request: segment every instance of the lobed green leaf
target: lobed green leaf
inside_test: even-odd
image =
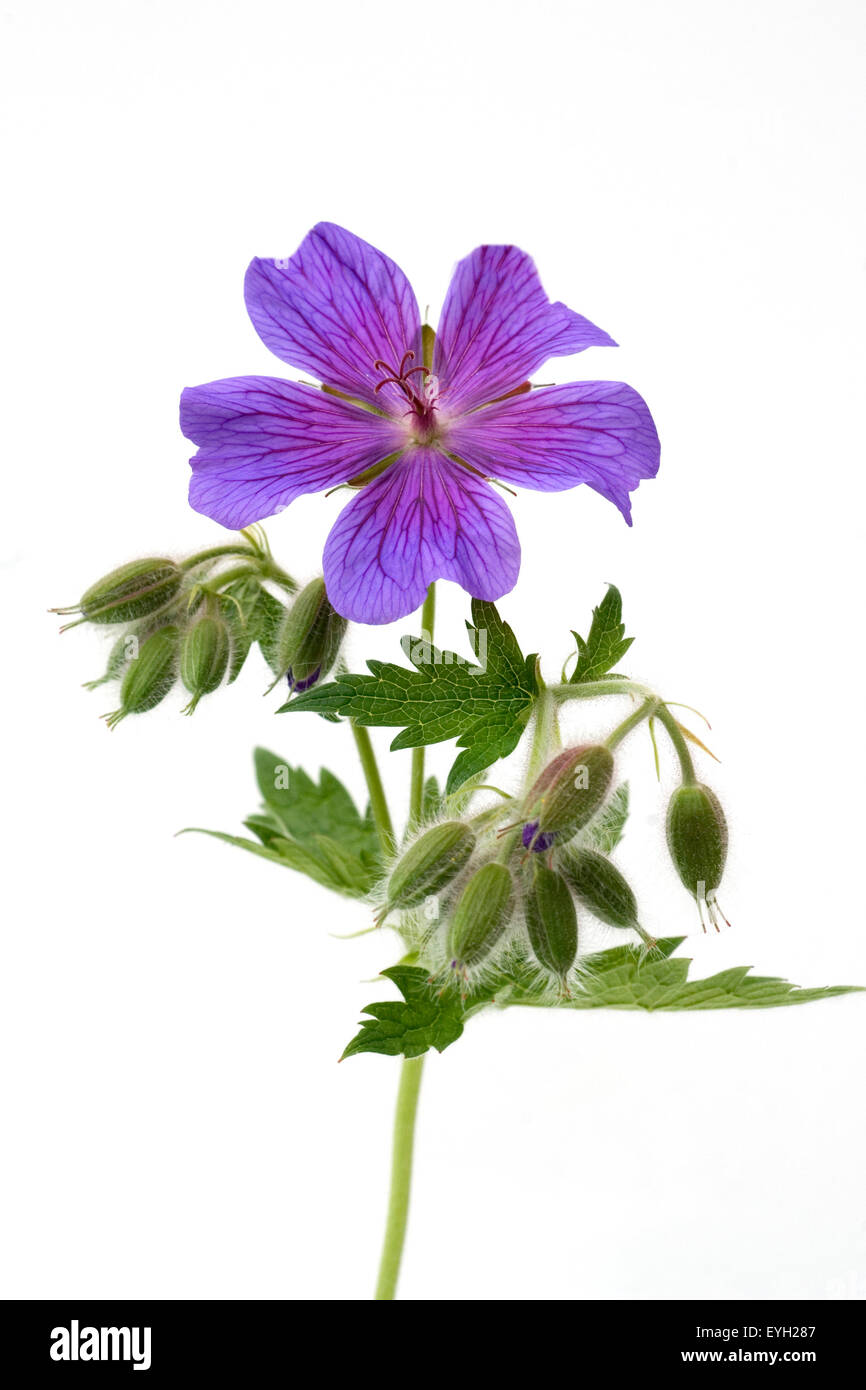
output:
[[[612,669],[630,647],[634,639],[624,637],[625,628],[622,619],[622,602],[620,593],[615,586],[609,585],[607,592],[600,604],[594,609],[590,629],[586,640],[574,631],[579,655],[570,683],[579,684],[612,677]]]
[[[403,1001],[385,1001],[364,1006],[363,1011],[371,1017],[361,1021],[360,1031],[346,1047],[340,1060],[364,1052],[376,1052],[391,1056],[418,1057],[432,1047],[441,1052],[462,1035],[464,1010],[458,995],[450,989],[438,994],[431,984],[426,971],[412,966],[398,965],[380,972],[396,985],[403,997]]]
[[[414,1057],[434,1046],[440,1052],[459,1037],[467,1020],[486,1006],[517,1006],[658,1011],[783,1007],[858,992],[859,987],[839,986],[800,988],[780,978],[750,975],[750,967],[735,967],[701,980],[688,980],[689,958],[670,958],[685,938],[662,938],[649,958],[635,945],[612,948],[585,960],[586,975],[567,998],[552,994],[529,957],[520,951],[512,951],[499,965],[495,976],[488,974],[483,985],[463,1002],[452,988],[437,994],[425,969],[403,965],[381,972],[397,984],[406,1002],[375,1003],[363,1009],[372,1018],[362,1022],[360,1033],[348,1044],[343,1056],[365,1051]]]
[[[462,750],[448,776],[446,795],[514,750],[528,722],[537,693],[536,656],[524,657],[510,627],[502,621],[494,604],[472,600],[473,623],[467,625],[476,659],[473,663],[452,652],[442,651],[422,639],[408,638],[402,644],[413,669],[377,661],[368,662],[369,675],[344,674],[293,699],[282,708],[287,712],[313,711],[326,717],[343,716],[367,726],[400,726],[403,730],[390,745],[394,751],[455,739]]]

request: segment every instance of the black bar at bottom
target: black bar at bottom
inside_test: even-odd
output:
[[[427,1380],[435,1361],[444,1377],[464,1374],[476,1364],[490,1374],[520,1347],[543,1375],[581,1371],[584,1351],[586,1369],[665,1373],[678,1368],[694,1376],[709,1368],[810,1372],[858,1372],[864,1341],[863,1302],[748,1301],[700,1302],[580,1302],[564,1313],[556,1303],[529,1304],[521,1320],[500,1320],[488,1303],[486,1313],[437,1314],[433,1304],[415,1325],[409,1300],[388,1316],[365,1306],[357,1323],[344,1303],[328,1323],[311,1317],[305,1303],[279,1301],[72,1301],[10,1301],[0,1304],[0,1333],[5,1354],[11,1352],[19,1372],[16,1386],[111,1376],[138,1383],[207,1385],[211,1379],[241,1386],[330,1378],[339,1365],[365,1381],[371,1376],[409,1390],[415,1373]],[[389,1336],[393,1315],[415,1341],[414,1351]]]

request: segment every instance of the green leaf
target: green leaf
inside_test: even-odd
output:
[[[304,842],[323,835],[337,841],[356,855],[368,854],[377,860],[379,852],[378,837],[369,807],[362,817],[349,793],[337,777],[326,769],[321,769],[318,784],[302,769],[291,767],[288,762],[269,750],[259,747],[254,750],[255,771],[259,789],[267,808],[289,838]]]
[[[401,964],[381,973],[396,983],[406,1001],[374,1003],[363,1008],[372,1017],[362,1021],[360,1033],[348,1044],[343,1057],[366,1051],[414,1057],[433,1047],[440,1052],[461,1036],[466,1021],[492,1003],[501,1008],[517,1005],[579,1009],[610,1008],[648,1011],[735,1008],[767,1008],[801,1004],[859,991],[861,987],[843,986],[799,988],[780,978],[749,975],[749,967],[734,967],[702,980],[688,981],[689,958],[670,958],[685,937],[660,938],[651,958],[644,958],[641,948],[631,945],[613,948],[586,959],[586,976],[570,997],[558,998],[547,988],[533,961],[521,949],[513,950],[464,1002],[452,988],[437,993],[425,969]]]
[[[284,836],[285,832],[284,828],[276,818],[267,812],[248,816],[243,823],[246,829],[252,831],[262,843],[267,846],[276,838]]]
[[[370,889],[374,878],[368,867],[346,855],[339,845],[322,837],[317,837],[312,845],[306,846],[278,837],[272,838],[267,845],[238,836],[200,827],[188,827],[178,834],[197,833],[206,835],[247,851],[271,862],[303,873],[321,885],[351,898],[365,898]]]
[[[612,853],[623,838],[624,830],[629,811],[629,782],[623,782],[615,790],[607,803],[602,810],[590,823],[585,833],[585,843],[606,855]]]
[[[534,656],[524,657],[509,626],[503,622],[493,604],[472,600],[473,623],[467,625],[476,659],[475,664],[449,651],[441,651],[421,639],[404,638],[401,644],[414,669],[376,661],[367,662],[370,675],[341,674],[333,681],[306,692],[283,707],[284,711],[312,711],[325,716],[344,715],[366,726],[401,726],[403,730],[391,743],[392,750],[411,748],[456,738],[461,751],[448,777],[446,795],[515,749],[529,719],[537,692]]]
[[[376,1052],[391,1056],[418,1057],[432,1047],[441,1052],[462,1035],[464,1007],[453,989],[438,993],[429,982],[428,972],[417,967],[398,965],[380,972],[398,986],[404,1000],[373,1003],[364,1007],[362,1011],[372,1017],[361,1021],[360,1031],[347,1045],[341,1059],[364,1052]]]
[[[569,683],[578,684],[608,678],[608,674],[629,648],[634,639],[624,637],[621,596],[616,586],[610,585],[604,598],[594,610],[588,637],[584,640],[577,632],[573,632],[578,648],[578,661]]]
[[[856,991],[860,987],[842,986],[799,988],[781,978],[749,975],[750,967],[731,968],[704,979],[688,980],[690,958],[668,958],[685,938],[664,938],[658,942],[656,952],[646,959],[639,947],[628,945],[607,950],[585,960],[587,972],[581,988],[575,988],[570,998],[562,1000],[560,1006],[576,1009],[608,1008],[619,1009],[641,1009],[646,1011],[735,1008],[766,1008],[800,1004]],[[496,1003],[538,1005],[546,1002],[518,968],[511,972],[507,997],[500,986]]]
[[[190,828],[302,873],[322,885],[350,898],[365,898],[381,873],[381,857],[378,839],[369,807],[362,817],[342,782],[326,769],[321,770],[318,783],[300,768],[293,768],[267,749],[257,748],[254,754],[257,781],[266,805],[264,811],[248,817],[244,825],[256,835],[259,842],[217,831]]]

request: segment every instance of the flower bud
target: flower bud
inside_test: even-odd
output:
[[[317,578],[309,583],[298,595],[284,617],[275,642],[275,666],[281,676],[287,674],[290,692],[300,692],[313,686],[329,672],[336,660],[347,626],[346,620],[336,613],[328,600],[323,579]]]
[[[391,874],[388,885],[385,911],[415,907],[444,888],[454,879],[470,858],[476,843],[476,836],[471,827],[459,821],[449,821],[434,826],[421,835],[398,861]]]
[[[560,870],[577,897],[596,918],[608,925],[625,929],[638,929],[638,910],[635,895],[620,871],[610,860],[596,850],[580,847],[566,851],[558,860]]]
[[[146,712],[158,705],[173,687],[176,678],[179,632],[176,626],[167,626],[157,630],[142,643],[137,657],[131,661],[121,684],[119,709],[104,717],[109,727],[114,728],[126,715]]]
[[[230,645],[228,628],[222,618],[206,614],[197,620],[185,633],[182,640],[180,655],[180,671],[183,684],[193,696],[183,711],[192,715],[201,697],[217,689],[225,675],[229,659]]]
[[[714,792],[702,783],[680,786],[671,798],[667,816],[667,841],[674,864],[685,887],[698,900],[704,900],[716,890],[721,880],[727,853],[728,835],[725,817],[719,801]]]
[[[540,964],[562,981],[573,965],[577,955],[578,933],[576,909],[566,880],[560,873],[536,863],[532,885],[526,899],[526,924],[532,949]]]
[[[172,560],[164,558],[146,558],[125,564],[104,577],[86,591],[76,608],[53,610],[59,612],[81,612],[83,621],[97,623],[111,623],[130,622],[153,613],[171,601],[179,592],[183,579],[182,571]]]
[[[448,951],[451,958],[452,967],[464,969],[478,963],[486,957],[499,940],[511,919],[514,907],[514,894],[511,874],[506,865],[493,861],[478,869],[467,882],[457,903],[448,931]]]
[[[525,803],[528,816],[523,835],[524,845],[536,853],[551,846],[552,838],[567,839],[588,823],[601,808],[610,787],[614,770],[613,754],[603,743],[580,746],[564,750],[544,770],[531,789]]]

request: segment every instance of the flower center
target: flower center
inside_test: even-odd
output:
[[[385,374],[375,387],[376,394],[389,383],[397,386],[406,400],[408,408],[405,412],[412,433],[417,442],[429,442],[436,434],[435,418],[438,395],[438,383],[428,367],[414,364],[415,352],[409,349],[402,358],[398,369],[378,358],[374,363],[374,369]],[[420,379],[416,382],[412,379],[416,376]]]

